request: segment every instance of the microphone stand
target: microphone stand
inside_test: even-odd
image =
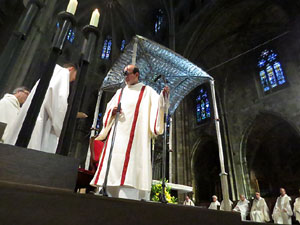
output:
[[[165,180],[166,174],[166,166],[167,142],[167,124],[168,108],[167,104],[165,104],[164,117],[164,136],[163,145],[162,162],[162,191],[160,194],[159,198],[161,203],[168,203],[168,202],[165,195],[166,184]],[[161,76],[166,86],[167,82],[164,76]]]

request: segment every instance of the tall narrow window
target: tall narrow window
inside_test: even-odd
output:
[[[283,71],[282,67],[278,59],[278,55],[272,50],[264,50],[261,54],[258,63],[259,72],[261,85],[262,85],[264,92],[269,92],[282,85],[286,83],[286,78]]]
[[[158,33],[161,29],[161,28],[163,21],[163,10],[161,9],[159,9],[155,17],[155,21],[154,28],[155,33]]]
[[[103,45],[101,57],[103,59],[109,59],[110,57],[112,46],[112,42],[111,38],[108,38],[104,41]]]
[[[68,42],[73,43],[75,38],[75,33],[73,29],[71,29],[73,28],[69,29],[69,31],[67,35],[67,41],[70,41]],[[60,27],[60,23],[58,21],[56,24],[57,29],[58,28]]]
[[[199,92],[196,98],[196,120],[198,124],[203,122],[210,118],[211,116],[210,103],[207,90],[203,87],[201,88],[200,88]]]
[[[120,51],[123,52],[125,48],[126,42],[126,41],[124,38],[121,43],[121,46]]]
[[[71,43],[73,43],[75,38],[75,31],[74,33],[73,29],[70,29],[67,36],[67,40]]]

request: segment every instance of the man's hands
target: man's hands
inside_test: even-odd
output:
[[[165,86],[163,90],[163,95],[164,97],[168,97],[169,95],[170,90],[168,86]]]
[[[117,112],[118,107],[114,107],[112,111],[112,116],[115,116]],[[122,109],[121,108],[120,113],[122,113]]]

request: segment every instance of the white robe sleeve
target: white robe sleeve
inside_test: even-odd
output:
[[[164,112],[166,107],[168,107],[168,98],[164,98],[162,91],[160,95],[159,95],[151,88],[150,87],[151,95],[151,102],[150,121],[150,128],[151,132],[154,136],[161,135],[164,131]]]
[[[270,220],[269,209],[267,205],[265,200],[263,198],[263,208],[264,220],[267,222],[271,221]]]
[[[118,90],[116,93],[107,105],[105,113],[103,118],[103,122],[101,131],[96,139],[96,140],[100,140],[102,141],[106,139],[109,132],[111,128],[114,123],[114,120],[115,116],[112,116],[112,111],[114,107],[117,107],[119,95],[121,90]],[[121,107],[122,109],[122,106]]]

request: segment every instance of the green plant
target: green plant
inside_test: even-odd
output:
[[[154,184],[152,185],[151,194],[151,201],[159,202],[159,196],[162,192],[162,183],[160,180],[160,183]],[[165,192],[166,199],[168,202],[169,203],[174,204],[178,204],[178,199],[174,197],[176,196],[171,196],[170,191],[171,193],[171,189],[170,187],[166,185]],[[167,184],[167,181],[166,182]]]

